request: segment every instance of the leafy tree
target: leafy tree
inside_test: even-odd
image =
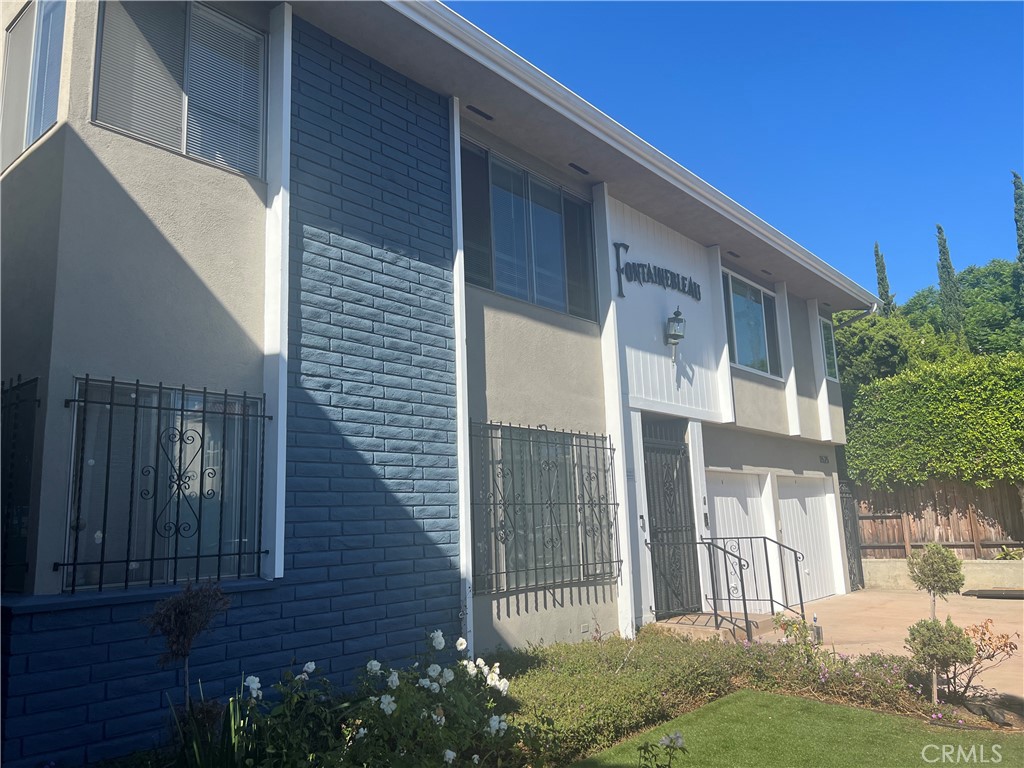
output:
[[[959,287],[951,260],[945,235],[941,225],[936,225],[939,255],[938,264],[939,292],[939,307],[941,314],[942,326],[944,330],[958,335],[963,332],[963,305]]]
[[[890,293],[884,256],[880,250],[877,240],[874,245],[874,253],[877,281],[878,296],[881,302],[880,311],[882,315],[887,317],[893,314],[895,307],[894,295]]]
[[[957,275],[964,304],[964,329],[969,349],[976,354],[997,354],[1012,351],[1024,351],[1024,318],[1018,317],[1015,312],[1013,286],[1017,264],[1009,261],[996,259],[983,266],[969,266]]]
[[[980,355],[1024,350],[1024,319],[1016,316],[1012,284],[1015,264],[1004,260],[996,259],[983,266],[969,266],[956,275],[964,311],[964,333],[969,350]],[[924,333],[931,329],[940,337],[943,344],[950,345],[959,344],[955,338],[946,338],[940,305],[940,292],[934,287],[928,287],[915,293],[899,310],[899,314],[906,318],[912,327]],[[938,359],[931,355],[925,355],[923,359]]]
[[[843,320],[855,315],[851,313],[836,313],[836,343],[844,405],[848,412],[861,387],[875,380],[889,377],[921,363],[951,362],[962,358],[967,354],[956,339],[935,330],[930,323],[922,321],[920,327],[914,327],[902,311],[888,316],[872,315],[842,326]]]
[[[942,327],[941,311],[939,307],[939,290],[932,285],[915,292],[899,309],[900,314],[915,328],[919,329],[928,324],[933,330],[942,332]]]
[[[933,706],[938,706],[938,669],[949,670],[959,665],[966,665],[974,659],[975,647],[964,630],[952,622],[948,616],[944,624],[934,618],[930,620],[922,620],[909,627],[909,633],[905,642],[907,648],[917,660],[931,669],[931,693]],[[948,687],[953,687],[951,678],[948,683]]]
[[[918,485],[932,478],[949,478],[983,486],[1000,479],[1016,483],[1024,500],[1024,355],[1018,352],[1002,355],[968,356],[937,363],[921,363],[887,379],[877,380],[861,387],[849,413],[847,455],[851,477],[881,489],[899,484]]]

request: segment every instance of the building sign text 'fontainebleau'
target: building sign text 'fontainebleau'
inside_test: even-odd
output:
[[[699,283],[693,281],[690,277],[677,272],[647,263],[639,262],[621,262],[622,254],[628,252],[629,246],[624,243],[613,243],[615,251],[617,280],[618,280],[618,297],[624,297],[623,282],[634,283],[640,286],[647,285],[656,285],[668,290],[677,291],[690,297],[697,301],[701,300],[701,288]]]

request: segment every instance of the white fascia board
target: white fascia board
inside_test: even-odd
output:
[[[632,132],[437,0],[410,2],[403,0],[386,0],[389,6],[531,96],[622,153],[635,162],[660,176],[726,218],[757,236],[796,262],[868,306],[877,302],[877,298],[849,278]]]

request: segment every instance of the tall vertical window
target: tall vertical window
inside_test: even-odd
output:
[[[6,31],[6,53],[3,64],[3,95],[0,122],[0,166],[5,168],[56,122],[66,7],[64,0],[39,0],[28,5]]]
[[[178,2],[110,2],[104,3],[94,110],[94,120],[155,143],[248,174],[262,176],[264,151],[265,73],[265,36],[201,4]]]
[[[723,277],[730,359],[732,363],[777,377],[782,376],[780,359],[775,296],[726,272]]]
[[[468,282],[557,311],[596,320],[594,253],[590,205],[518,167],[465,143],[462,148],[462,183],[466,278]]]
[[[820,319],[821,334],[825,366],[826,376],[831,379],[838,380],[838,369],[834,336],[833,327],[832,323],[824,319]]]

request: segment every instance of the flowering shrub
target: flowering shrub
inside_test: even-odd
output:
[[[415,665],[405,669],[389,668],[375,659],[368,662],[360,685],[363,696],[346,716],[347,745],[344,763],[357,766],[508,765],[508,757],[515,754],[521,735],[507,720],[508,704],[503,700],[510,684],[501,674],[499,663],[488,665],[484,660],[464,658],[449,666],[442,665],[437,654],[447,646],[441,630],[430,633],[430,649]],[[454,646],[460,654],[466,650],[466,641],[460,638]]]
[[[671,768],[677,755],[688,752],[685,746],[682,734],[677,731],[661,738],[656,746],[650,743],[643,743],[638,748],[638,768]]]

